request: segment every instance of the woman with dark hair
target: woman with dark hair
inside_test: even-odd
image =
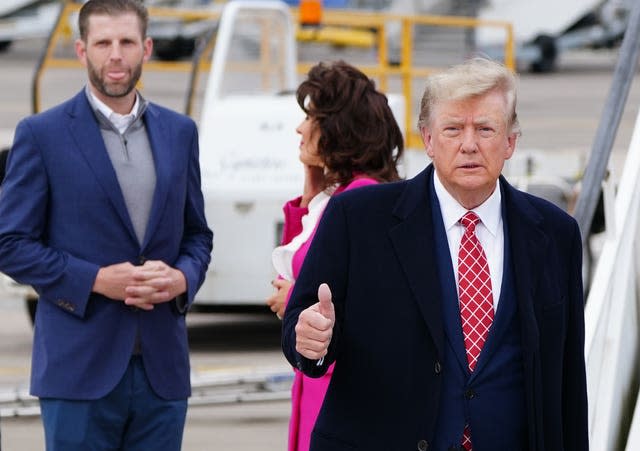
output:
[[[404,150],[402,133],[389,106],[385,95],[376,90],[374,82],[356,68],[342,61],[331,63],[319,63],[310,70],[306,80],[298,87],[296,95],[298,103],[307,116],[296,130],[301,136],[299,157],[305,172],[303,195],[286,203],[283,209],[285,219],[282,244],[273,251],[273,264],[280,276],[272,282],[276,290],[266,303],[282,319],[289,295],[311,242],[318,222],[329,198],[344,191],[372,184],[398,180],[397,162]],[[292,411],[289,434],[289,451],[305,451],[309,449],[310,436],[332,374],[331,369],[320,379],[309,378],[296,370],[292,391]]]

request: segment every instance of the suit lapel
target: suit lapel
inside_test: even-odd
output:
[[[149,219],[142,248],[145,248],[159,223],[167,199],[168,191],[171,179],[170,174],[172,159],[171,150],[172,150],[170,137],[168,131],[168,124],[163,123],[163,118],[154,106],[149,104],[144,114],[144,120],[153,156],[156,174],[156,184],[154,192],[153,201]]]
[[[431,189],[429,182],[433,169],[430,165],[428,168],[409,182],[394,211],[401,222],[390,230],[390,237],[394,248],[417,302],[423,317],[438,348],[439,355],[443,355],[444,333],[442,306],[442,289],[437,268],[428,268],[425,263],[438,261],[434,239],[433,202],[429,202]],[[525,357],[525,366],[532,355],[537,351],[539,334],[535,318],[533,301],[538,280],[543,267],[548,239],[540,227],[541,217],[525,197],[501,178],[500,182],[504,204],[503,217],[509,232],[504,244],[509,247],[511,268],[522,330],[522,344]],[[485,361],[490,357],[491,347],[499,342],[503,331],[497,329],[489,339],[492,343],[488,343],[487,355],[481,358]],[[506,309],[497,315],[496,321],[507,322],[512,319],[516,308]],[[457,357],[462,360],[462,365],[466,365],[466,354]]]
[[[439,357],[444,355],[444,334],[442,320],[441,291],[437,268],[431,266],[436,260],[431,212],[431,207],[428,201],[428,182],[432,169],[430,167],[408,182],[405,190],[393,213],[402,221],[392,228],[389,233],[393,246],[422,315],[437,348]]]
[[[137,241],[133,226],[127,210],[123,195],[114,169],[107,152],[97,121],[83,90],[70,102],[67,112],[70,117],[69,128],[81,154],[83,155],[96,179],[116,211],[118,216],[136,243]]]
[[[538,338],[538,328],[535,320],[533,299],[539,276],[544,264],[544,257],[548,239],[539,226],[542,219],[524,196],[513,188],[502,177],[501,186],[503,202],[502,211],[505,233],[504,251],[505,255],[505,268],[503,274],[503,287],[502,292],[505,296],[510,289],[514,290],[515,304],[510,303],[508,296],[500,300],[494,321],[472,377],[476,374],[480,374],[483,368],[489,360],[515,316],[516,308],[519,309],[519,319],[521,323],[523,354],[526,362],[537,348]],[[510,283],[514,281],[515,287]]]
[[[515,288],[513,281],[514,266],[510,244],[510,236],[508,224],[506,220],[506,202],[502,201],[502,211],[504,235],[504,255],[503,272],[501,294],[494,320],[481,353],[474,372],[471,377],[481,373],[482,369],[489,360],[495,351],[514,318],[517,307]]]

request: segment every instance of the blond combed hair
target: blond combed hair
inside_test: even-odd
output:
[[[506,118],[507,128],[512,133],[520,134],[520,127],[516,113],[517,89],[517,80],[515,74],[503,65],[492,60],[480,57],[475,57],[441,72],[436,73],[428,77],[426,83],[422,99],[418,123],[419,131],[428,126],[435,106],[442,101],[458,101],[481,96],[495,90],[503,93],[506,101]]]

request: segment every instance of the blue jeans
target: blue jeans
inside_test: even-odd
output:
[[[141,357],[135,355],[131,360],[125,374],[114,390],[102,398],[95,400],[70,400],[47,398],[40,399],[41,410],[47,451],[180,451],[187,409],[187,400],[166,400],[158,397],[151,387],[147,378]]]

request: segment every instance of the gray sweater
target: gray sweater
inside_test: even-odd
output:
[[[134,120],[121,135],[117,129],[97,108],[89,94],[88,99],[92,106],[98,120],[103,140],[118,180],[133,227],[140,245],[143,243],[151,209],[156,182],[155,168],[152,151],[142,116],[146,108],[147,103],[140,95],[140,106]]]

